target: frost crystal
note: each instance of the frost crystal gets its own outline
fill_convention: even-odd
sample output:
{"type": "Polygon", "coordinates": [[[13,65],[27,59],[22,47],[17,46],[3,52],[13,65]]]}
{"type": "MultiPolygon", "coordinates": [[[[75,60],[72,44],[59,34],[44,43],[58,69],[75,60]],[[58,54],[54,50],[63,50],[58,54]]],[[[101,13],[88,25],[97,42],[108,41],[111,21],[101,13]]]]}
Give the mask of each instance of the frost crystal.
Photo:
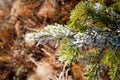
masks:
{"type": "Polygon", "coordinates": [[[94,9],[95,7],[96,13],[102,12],[101,11],[103,10],[103,6],[99,3],[95,3],[94,9]]]}

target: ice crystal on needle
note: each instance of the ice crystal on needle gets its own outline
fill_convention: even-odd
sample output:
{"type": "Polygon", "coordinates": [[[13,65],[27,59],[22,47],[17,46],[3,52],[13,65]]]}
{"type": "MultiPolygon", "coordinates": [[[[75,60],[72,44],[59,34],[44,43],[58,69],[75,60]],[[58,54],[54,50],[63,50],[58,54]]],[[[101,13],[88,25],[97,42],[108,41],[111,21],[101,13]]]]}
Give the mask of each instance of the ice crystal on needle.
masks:
{"type": "Polygon", "coordinates": [[[103,10],[103,6],[99,3],[96,3],[94,7],[96,11],[96,13],[98,13],[102,11],[103,10]]]}

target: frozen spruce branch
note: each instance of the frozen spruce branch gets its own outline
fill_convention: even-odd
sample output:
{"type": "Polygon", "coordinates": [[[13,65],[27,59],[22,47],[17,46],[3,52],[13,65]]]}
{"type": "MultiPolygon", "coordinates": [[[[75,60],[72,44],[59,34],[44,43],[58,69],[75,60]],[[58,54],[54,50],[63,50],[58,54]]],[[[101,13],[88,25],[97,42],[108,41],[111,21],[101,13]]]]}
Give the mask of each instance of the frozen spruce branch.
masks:
{"type": "Polygon", "coordinates": [[[74,34],[74,33],[70,31],[67,27],[62,25],[57,24],[55,25],[48,25],[46,26],[44,31],[42,31],[31,33],[26,34],[25,39],[26,42],[32,42],[32,44],[33,44],[37,43],[38,45],[41,44],[45,44],[49,41],[54,42],[58,40],[61,40],[66,39],[74,34]]]}
{"type": "Polygon", "coordinates": [[[58,40],[62,42],[62,41],[66,39],[70,41],[70,42],[74,47],[79,49],[80,51],[84,50],[88,50],[89,47],[95,47],[104,48],[106,44],[106,41],[112,45],[111,47],[113,46],[115,48],[119,48],[120,46],[120,35],[116,36],[114,36],[108,31],[101,30],[97,29],[88,29],[86,33],[79,32],[77,33],[72,32],[71,30],[66,27],[68,26],[65,26],[57,24],[58,25],[48,25],[46,26],[44,31],[42,31],[31,33],[26,34],[25,39],[26,42],[32,42],[30,43],[35,44],[35,42],[38,46],[40,44],[45,45],[48,41],[52,46],[52,44],[56,44],[56,40],[57,42],[58,40]]]}

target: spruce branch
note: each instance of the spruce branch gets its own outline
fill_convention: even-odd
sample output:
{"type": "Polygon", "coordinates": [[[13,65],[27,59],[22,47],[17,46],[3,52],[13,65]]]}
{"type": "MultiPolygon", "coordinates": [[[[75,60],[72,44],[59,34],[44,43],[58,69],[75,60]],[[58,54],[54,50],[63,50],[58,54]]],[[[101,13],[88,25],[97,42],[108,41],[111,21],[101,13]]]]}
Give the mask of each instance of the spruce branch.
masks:
{"type": "Polygon", "coordinates": [[[100,80],[101,78],[100,74],[103,69],[104,65],[105,66],[109,67],[109,74],[111,79],[114,80],[119,80],[120,78],[120,65],[120,60],[119,62],[120,54],[120,14],[114,9],[113,8],[115,7],[105,7],[99,3],[95,3],[89,2],[85,1],[87,2],[82,2],[78,4],[71,14],[70,20],[67,26],[63,25],[56,24],[54,25],[47,25],[44,30],[32,33],[30,33],[26,34],[25,38],[26,42],[32,42],[33,44],[37,43],[39,46],[39,44],[46,45],[46,43],[56,44],[56,41],[59,41],[61,45],[61,51],[59,55],[59,60],[67,63],[70,64],[74,63],[75,61],[88,63],[91,65],[92,65],[88,75],[88,80],[100,80]],[[95,49],[94,51],[90,51],[91,49],[95,49]],[[82,54],[85,53],[87,54],[82,54]]]}

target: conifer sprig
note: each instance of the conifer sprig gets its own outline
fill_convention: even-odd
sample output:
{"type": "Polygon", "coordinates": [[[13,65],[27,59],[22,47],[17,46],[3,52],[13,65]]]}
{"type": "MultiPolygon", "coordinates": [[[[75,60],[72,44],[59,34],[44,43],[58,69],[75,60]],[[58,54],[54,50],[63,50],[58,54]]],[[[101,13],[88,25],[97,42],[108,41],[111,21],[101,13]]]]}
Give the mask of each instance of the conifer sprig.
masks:
{"type": "Polygon", "coordinates": [[[44,45],[48,42],[56,44],[56,41],[60,41],[61,47],[61,51],[59,56],[59,60],[71,64],[77,61],[79,62],[83,62],[86,64],[92,65],[89,71],[87,78],[87,80],[99,80],[101,79],[101,75],[100,74],[104,72],[104,67],[108,67],[108,73],[107,75],[113,80],[120,80],[120,59],[120,18],[119,9],[114,9],[114,7],[110,7],[104,6],[99,3],[94,3],[85,1],[84,3],[82,0],[82,2],[78,4],[71,14],[70,21],[69,21],[67,26],[59,25],[60,24],[54,25],[49,25],[45,27],[45,30],[37,32],[26,34],[25,40],[27,41],[25,42],[31,42],[34,44],[36,43],[44,45]],[[93,51],[90,50],[93,49],[93,51]]]}

